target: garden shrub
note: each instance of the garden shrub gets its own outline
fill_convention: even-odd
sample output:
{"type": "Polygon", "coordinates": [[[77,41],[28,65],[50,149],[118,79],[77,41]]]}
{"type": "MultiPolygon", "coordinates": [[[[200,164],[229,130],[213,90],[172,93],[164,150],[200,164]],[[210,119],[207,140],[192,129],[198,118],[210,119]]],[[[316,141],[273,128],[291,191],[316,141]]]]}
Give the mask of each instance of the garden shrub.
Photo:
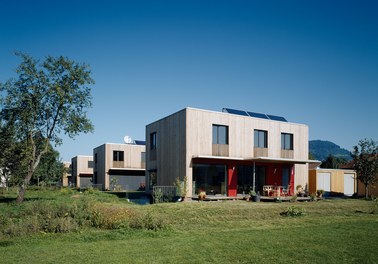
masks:
{"type": "Polygon", "coordinates": [[[151,230],[156,231],[164,228],[166,225],[162,219],[158,217],[154,217],[149,213],[145,214],[136,215],[130,219],[130,222],[129,227],[135,229],[140,229],[151,230]]]}
{"type": "Polygon", "coordinates": [[[305,209],[300,207],[295,206],[291,206],[286,209],[286,211],[280,213],[280,215],[285,216],[297,217],[304,216],[307,214],[305,209]]]}

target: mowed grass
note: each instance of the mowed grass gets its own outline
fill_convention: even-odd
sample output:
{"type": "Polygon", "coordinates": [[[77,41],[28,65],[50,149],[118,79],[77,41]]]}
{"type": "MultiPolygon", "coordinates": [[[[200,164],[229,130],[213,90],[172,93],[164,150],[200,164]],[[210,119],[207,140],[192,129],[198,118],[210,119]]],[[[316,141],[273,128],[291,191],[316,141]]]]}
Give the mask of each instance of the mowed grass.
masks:
{"type": "MultiPolygon", "coordinates": [[[[102,195],[100,200],[107,204],[111,203],[122,208],[126,207],[133,211],[164,219],[166,227],[157,231],[141,230],[126,228],[107,230],[88,228],[69,233],[49,234],[42,233],[28,236],[0,239],[0,263],[7,263],[378,263],[378,214],[372,201],[348,199],[327,200],[315,202],[279,203],[255,203],[243,201],[171,203],[140,206],[129,204],[117,199],[106,199],[102,195]],[[284,217],[279,214],[290,206],[306,209],[307,215],[300,217],[284,217]]],[[[67,200],[68,204],[73,195],[52,195],[52,199],[67,200]]],[[[15,205],[2,203],[0,209],[10,210],[15,205]]],[[[45,200],[49,195],[44,192],[43,196],[45,200]]],[[[31,193],[34,198],[39,194],[31,193]]]]}

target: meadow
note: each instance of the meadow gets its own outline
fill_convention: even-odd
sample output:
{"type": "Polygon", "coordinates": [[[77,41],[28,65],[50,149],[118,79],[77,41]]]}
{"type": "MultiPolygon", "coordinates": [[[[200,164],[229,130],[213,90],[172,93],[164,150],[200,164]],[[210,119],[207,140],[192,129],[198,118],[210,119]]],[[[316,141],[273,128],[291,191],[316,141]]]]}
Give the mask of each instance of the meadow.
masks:
{"type": "Polygon", "coordinates": [[[378,263],[378,213],[377,202],[355,199],[329,199],[313,202],[262,202],[258,203],[243,201],[197,202],[168,203],[145,205],[132,204],[116,196],[95,191],[79,192],[67,189],[57,190],[27,190],[27,199],[21,206],[14,202],[15,193],[11,191],[0,193],[0,263],[202,263],[378,263]]]}

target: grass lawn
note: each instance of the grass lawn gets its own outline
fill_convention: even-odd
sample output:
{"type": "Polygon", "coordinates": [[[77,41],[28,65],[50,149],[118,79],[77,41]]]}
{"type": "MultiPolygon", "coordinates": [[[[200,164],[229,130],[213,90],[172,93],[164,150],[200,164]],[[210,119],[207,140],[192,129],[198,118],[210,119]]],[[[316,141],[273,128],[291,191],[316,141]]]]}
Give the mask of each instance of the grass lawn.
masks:
{"type": "MultiPolygon", "coordinates": [[[[94,228],[87,228],[68,233],[42,233],[26,236],[8,238],[4,236],[0,241],[0,263],[378,263],[378,214],[372,201],[335,199],[315,202],[279,203],[255,203],[243,201],[171,203],[139,206],[130,204],[117,200],[108,200],[101,198],[100,202],[116,204],[120,208],[127,208],[135,212],[146,213],[153,217],[164,219],[167,227],[157,231],[124,228],[109,230],[94,228]],[[290,206],[304,208],[307,214],[301,217],[284,217],[279,214],[290,206]],[[375,209],[375,214],[370,213],[375,209]]],[[[2,202],[0,206],[0,210],[12,211],[17,205],[2,202]]],[[[50,198],[71,201],[72,195],[61,195],[50,198]]],[[[38,194],[29,192],[35,199],[38,194]]],[[[44,192],[43,197],[49,197],[44,192]]]]}

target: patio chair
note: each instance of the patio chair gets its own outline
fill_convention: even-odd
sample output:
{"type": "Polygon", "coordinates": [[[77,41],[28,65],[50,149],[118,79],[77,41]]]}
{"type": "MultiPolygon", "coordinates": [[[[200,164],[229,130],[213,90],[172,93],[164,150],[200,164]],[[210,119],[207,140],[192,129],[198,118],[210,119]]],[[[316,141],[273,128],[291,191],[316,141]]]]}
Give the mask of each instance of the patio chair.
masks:
{"type": "Polygon", "coordinates": [[[288,196],[289,195],[290,185],[289,185],[285,188],[283,188],[281,192],[282,196],[288,196]]]}
{"type": "Polygon", "coordinates": [[[263,188],[263,195],[266,196],[270,196],[270,195],[272,191],[272,187],[267,185],[264,185],[263,188]]]}

